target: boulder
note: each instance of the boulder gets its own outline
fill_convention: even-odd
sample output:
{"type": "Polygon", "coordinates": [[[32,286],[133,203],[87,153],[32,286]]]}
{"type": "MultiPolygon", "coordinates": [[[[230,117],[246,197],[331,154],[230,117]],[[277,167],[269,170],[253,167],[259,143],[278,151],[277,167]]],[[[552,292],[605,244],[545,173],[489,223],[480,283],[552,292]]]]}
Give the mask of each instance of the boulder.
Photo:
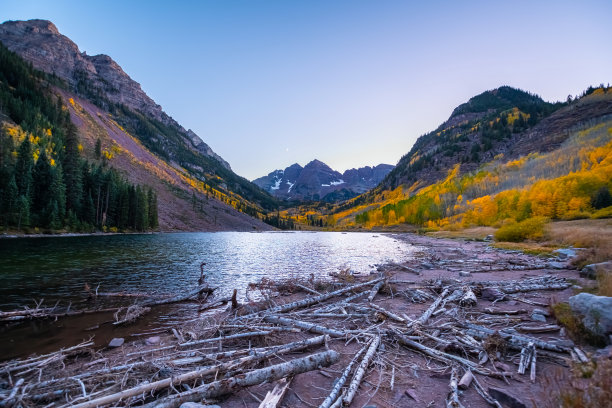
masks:
{"type": "Polygon", "coordinates": [[[182,404],[181,404],[179,408],[221,408],[217,405],[207,405],[199,403],[193,402],[186,402],[182,404]]]}
{"type": "Polygon", "coordinates": [[[606,261],[606,262],[591,264],[585,266],[580,272],[580,276],[590,279],[596,279],[599,273],[612,273],[612,261],[606,261]]]}
{"type": "Polygon", "coordinates": [[[553,251],[554,255],[555,253],[559,259],[567,259],[575,257],[577,254],[575,249],[573,248],[563,248],[553,251]]]}
{"type": "Polygon", "coordinates": [[[608,333],[612,333],[612,297],[598,296],[587,293],[580,293],[580,294],[570,297],[569,302],[571,310],[576,314],[583,317],[583,323],[587,329],[596,334],[602,335],[608,333]]]}
{"type": "Polygon", "coordinates": [[[470,277],[471,275],[471,273],[466,271],[460,271],[459,274],[460,277],[470,277]]]}
{"type": "Polygon", "coordinates": [[[547,263],[547,267],[551,269],[553,269],[560,270],[565,269],[568,267],[566,263],[564,262],[555,261],[551,261],[547,263]]]}
{"type": "Polygon", "coordinates": [[[496,288],[483,288],[481,292],[481,298],[487,300],[494,301],[500,298],[504,298],[505,294],[496,288]]]}
{"type": "Polygon", "coordinates": [[[544,315],[537,313],[534,312],[533,314],[532,312],[531,319],[534,321],[542,322],[546,322],[546,318],[544,315]]]}

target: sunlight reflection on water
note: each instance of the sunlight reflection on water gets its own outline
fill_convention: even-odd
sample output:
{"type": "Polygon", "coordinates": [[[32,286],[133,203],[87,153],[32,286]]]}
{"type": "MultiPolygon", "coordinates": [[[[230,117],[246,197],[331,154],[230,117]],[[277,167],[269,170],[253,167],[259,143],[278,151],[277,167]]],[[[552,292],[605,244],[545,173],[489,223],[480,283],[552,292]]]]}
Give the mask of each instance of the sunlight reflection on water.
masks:
{"type": "Polygon", "coordinates": [[[61,299],[77,301],[82,298],[85,282],[94,288],[99,284],[102,292],[138,292],[168,294],[180,293],[197,285],[200,263],[205,262],[206,281],[212,286],[219,287],[218,296],[229,294],[236,287],[242,298],[247,284],[265,277],[276,279],[314,275],[319,278],[347,267],[358,273],[370,273],[378,263],[397,262],[409,258],[414,249],[410,244],[386,235],[366,233],[314,232],[283,232],[263,233],[221,232],[216,233],[185,233],[13,239],[0,241],[0,275],[4,282],[0,289],[0,306],[3,310],[32,304],[32,299],[46,298],[45,304],[61,299]]]}

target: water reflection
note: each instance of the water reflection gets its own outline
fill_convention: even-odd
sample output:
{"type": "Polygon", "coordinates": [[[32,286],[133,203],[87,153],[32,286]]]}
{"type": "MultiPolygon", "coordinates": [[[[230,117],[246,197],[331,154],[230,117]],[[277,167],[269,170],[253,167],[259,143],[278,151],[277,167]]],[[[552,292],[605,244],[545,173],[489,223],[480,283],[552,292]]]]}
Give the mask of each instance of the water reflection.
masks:
{"type": "Polygon", "coordinates": [[[243,298],[246,285],[265,277],[276,279],[311,275],[324,276],[346,267],[360,273],[368,273],[377,264],[389,261],[398,262],[410,256],[413,249],[409,244],[389,236],[365,233],[313,232],[279,233],[256,233],[223,232],[219,233],[189,233],[39,238],[0,240],[0,275],[3,283],[0,287],[0,307],[4,310],[33,304],[33,299],[45,298],[45,304],[59,300],[82,301],[85,282],[94,288],[99,284],[102,292],[140,292],[164,294],[177,294],[197,285],[200,262],[206,262],[207,283],[219,287],[220,295],[229,294],[236,287],[243,298]]]}

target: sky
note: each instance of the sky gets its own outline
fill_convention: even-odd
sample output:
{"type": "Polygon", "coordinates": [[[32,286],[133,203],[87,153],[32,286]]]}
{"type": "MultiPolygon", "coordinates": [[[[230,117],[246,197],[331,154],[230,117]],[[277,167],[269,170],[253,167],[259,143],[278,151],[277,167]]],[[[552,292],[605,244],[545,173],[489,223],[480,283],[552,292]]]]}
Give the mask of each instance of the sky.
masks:
{"type": "Polygon", "coordinates": [[[303,165],[316,158],[341,172],[349,168],[382,163],[394,164],[408,152],[418,137],[438,127],[459,104],[484,91],[508,85],[535,93],[549,101],[565,100],[568,95],[578,95],[589,86],[612,81],[612,1],[429,1],[425,2],[374,0],[244,1],[123,1],[0,0],[0,20],[49,19],[87,55],[109,54],[164,110],[186,128],[194,131],[240,175],[252,180],[297,162],[303,165]]]}

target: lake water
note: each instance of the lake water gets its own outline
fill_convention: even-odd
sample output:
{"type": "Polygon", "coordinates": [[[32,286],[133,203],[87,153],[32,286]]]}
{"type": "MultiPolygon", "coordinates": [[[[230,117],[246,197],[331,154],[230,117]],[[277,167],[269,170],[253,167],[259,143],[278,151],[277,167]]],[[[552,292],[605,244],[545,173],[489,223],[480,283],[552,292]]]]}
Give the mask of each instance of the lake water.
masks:
{"type": "MultiPolygon", "coordinates": [[[[216,296],[230,295],[235,287],[243,300],[247,285],[264,277],[280,280],[285,278],[314,276],[321,279],[346,267],[357,273],[366,274],[375,270],[377,264],[402,261],[410,258],[415,248],[408,243],[392,236],[371,233],[309,232],[280,232],[262,233],[220,232],[216,233],[179,233],[4,239],[0,240],[0,311],[34,306],[34,301],[44,300],[44,305],[49,306],[59,301],[64,305],[71,301],[73,309],[93,308],[91,302],[87,302],[84,290],[85,283],[104,292],[122,292],[176,295],[195,288],[200,274],[200,263],[205,262],[206,282],[217,288],[216,296]]],[[[55,347],[60,339],[69,343],[87,336],[82,333],[84,326],[96,323],[92,315],[71,319],[60,319],[60,323],[48,322],[29,322],[0,329],[0,344],[15,344],[14,349],[3,356],[24,354],[18,345],[26,336],[29,346],[41,348],[41,340],[49,348],[55,347]]],[[[172,325],[193,315],[193,307],[176,305],[171,307],[156,308],[138,329],[144,332],[155,327],[172,325]]],[[[134,298],[99,298],[93,306],[102,307],[133,302],[134,298]]],[[[135,329],[129,327],[95,334],[102,341],[109,337],[123,335],[135,329]]]]}

